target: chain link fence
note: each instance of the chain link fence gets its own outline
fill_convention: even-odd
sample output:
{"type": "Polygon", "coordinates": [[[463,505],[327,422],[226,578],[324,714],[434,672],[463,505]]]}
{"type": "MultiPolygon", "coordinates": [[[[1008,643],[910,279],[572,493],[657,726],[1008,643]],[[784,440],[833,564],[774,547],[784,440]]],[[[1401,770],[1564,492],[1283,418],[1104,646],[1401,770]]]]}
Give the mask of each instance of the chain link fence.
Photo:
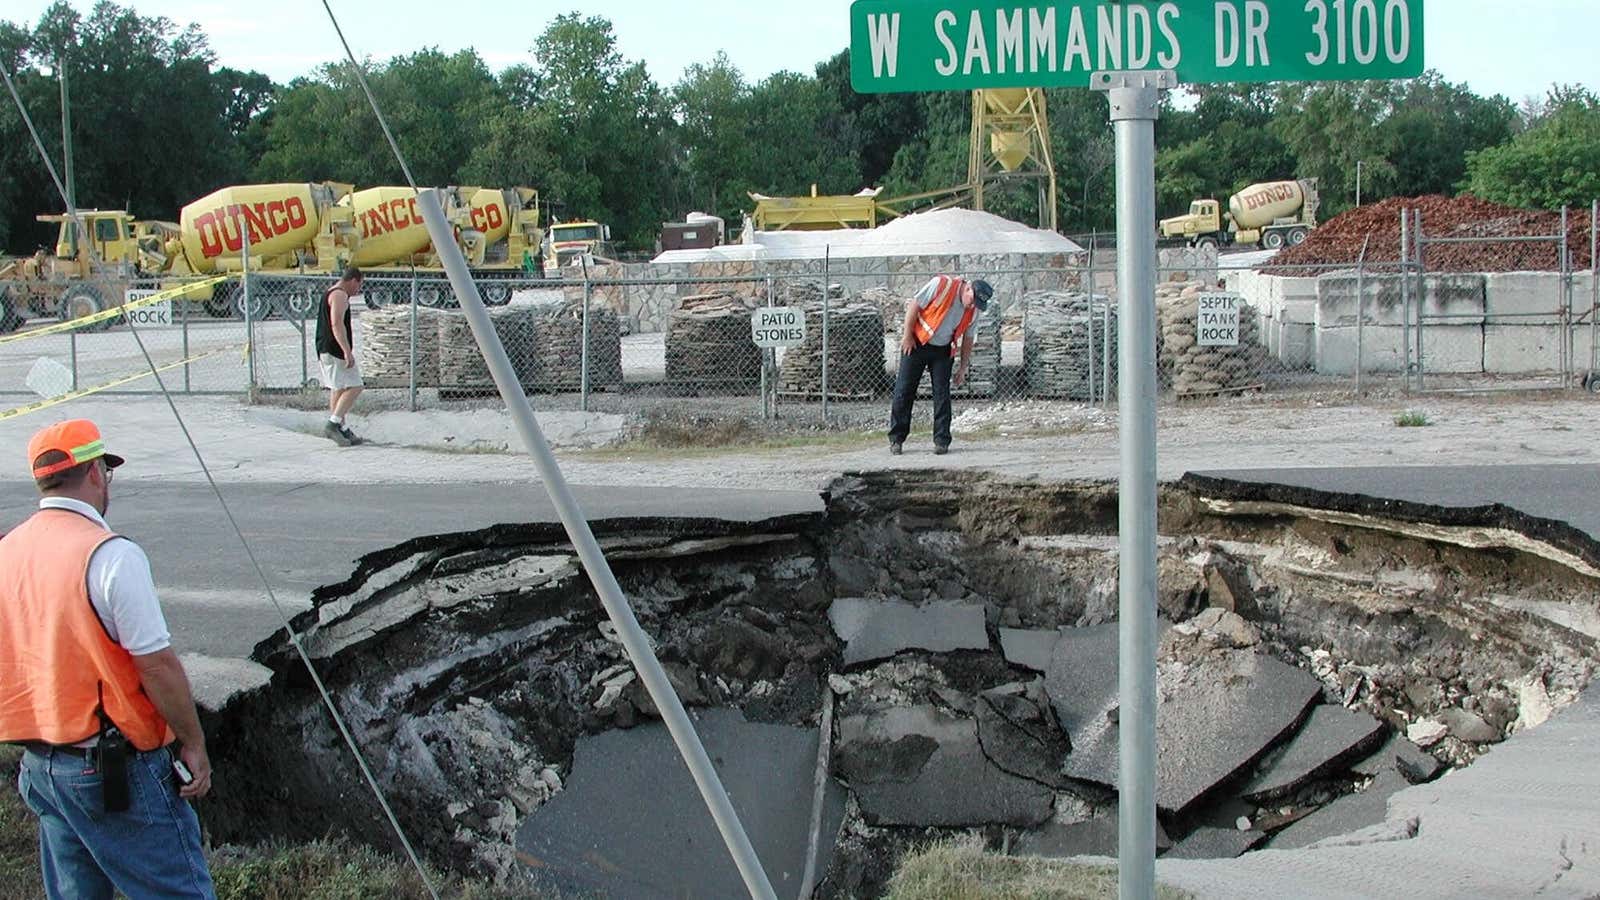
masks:
{"type": "MultiPolygon", "coordinates": [[[[1094,247],[1038,266],[1025,257],[916,257],[874,261],[732,262],[674,269],[649,264],[564,270],[555,278],[496,277],[478,282],[522,386],[539,408],[781,419],[804,423],[877,425],[885,418],[899,360],[907,303],[926,280],[943,273],[986,278],[996,287],[995,303],[975,320],[971,371],[955,395],[959,411],[1001,405],[1111,405],[1117,395],[1119,332],[1115,249],[1094,247]],[[805,335],[773,350],[753,340],[752,317],[769,306],[798,310],[805,335]]],[[[1157,293],[1157,362],[1162,396],[1171,403],[1247,393],[1370,387],[1381,381],[1409,390],[1447,387],[1446,377],[1484,380],[1525,367],[1559,386],[1593,368],[1597,329],[1594,273],[1567,267],[1552,273],[1480,275],[1428,271],[1428,255],[1447,240],[1408,230],[1400,260],[1286,267],[1254,253],[1216,255],[1215,248],[1162,250],[1157,293]]],[[[138,332],[172,390],[262,398],[320,391],[314,342],[316,309],[332,278],[255,273],[138,320],[138,332]]],[[[404,409],[494,398],[494,387],[447,281],[436,273],[369,274],[353,315],[354,342],[368,387],[404,409]]],[[[28,337],[44,323],[36,319],[0,344],[0,393],[24,395],[92,389],[147,371],[127,325],[28,337]]],[[[158,390],[152,378],[112,384],[104,392],[143,393],[158,390]]],[[[133,285],[142,291],[174,286],[164,282],[133,285]]],[[[932,404],[920,403],[917,417],[926,422],[932,404]]]]}

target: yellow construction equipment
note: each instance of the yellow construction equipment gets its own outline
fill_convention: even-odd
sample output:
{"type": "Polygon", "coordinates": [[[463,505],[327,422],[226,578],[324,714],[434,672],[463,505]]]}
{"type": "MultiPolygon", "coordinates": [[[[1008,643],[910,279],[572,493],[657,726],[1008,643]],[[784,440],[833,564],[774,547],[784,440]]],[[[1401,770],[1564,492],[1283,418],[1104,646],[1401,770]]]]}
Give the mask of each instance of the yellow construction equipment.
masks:
{"type": "Polygon", "coordinates": [[[748,194],[757,205],[751,218],[757,231],[810,230],[830,230],[846,228],[873,228],[878,224],[879,203],[877,198],[882,189],[865,190],[853,195],[819,195],[817,185],[812,185],[810,197],[771,197],[755,193],[748,194]]]}
{"type": "Polygon", "coordinates": [[[1057,226],[1056,206],[1057,184],[1052,158],[1045,96],[1042,89],[1031,88],[973,90],[971,135],[969,153],[969,182],[972,192],[974,209],[985,210],[987,188],[994,184],[1017,180],[1038,181],[1039,227],[1055,230],[1057,226]]]}

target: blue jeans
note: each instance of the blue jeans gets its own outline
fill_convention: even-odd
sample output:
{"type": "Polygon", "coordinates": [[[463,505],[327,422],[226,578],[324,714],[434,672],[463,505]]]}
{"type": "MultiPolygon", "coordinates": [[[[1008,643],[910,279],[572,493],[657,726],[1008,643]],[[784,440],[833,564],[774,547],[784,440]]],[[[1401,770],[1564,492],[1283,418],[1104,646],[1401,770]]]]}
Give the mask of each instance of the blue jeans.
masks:
{"type": "Polygon", "coordinates": [[[114,888],[132,900],[215,897],[201,842],[197,817],[188,802],[178,797],[169,751],[165,748],[133,755],[128,762],[130,809],[119,813],[104,812],[99,777],[92,761],[58,751],[45,755],[30,750],[24,754],[17,786],[26,804],[38,817],[43,878],[50,900],[111,900],[114,888]]]}
{"type": "Polygon", "coordinates": [[[924,371],[927,371],[931,382],[933,404],[933,439],[936,446],[948,446],[951,442],[952,405],[951,400],[951,384],[954,362],[949,345],[931,345],[923,344],[901,357],[892,401],[891,420],[888,436],[891,443],[903,443],[910,432],[913,406],[924,371]]]}

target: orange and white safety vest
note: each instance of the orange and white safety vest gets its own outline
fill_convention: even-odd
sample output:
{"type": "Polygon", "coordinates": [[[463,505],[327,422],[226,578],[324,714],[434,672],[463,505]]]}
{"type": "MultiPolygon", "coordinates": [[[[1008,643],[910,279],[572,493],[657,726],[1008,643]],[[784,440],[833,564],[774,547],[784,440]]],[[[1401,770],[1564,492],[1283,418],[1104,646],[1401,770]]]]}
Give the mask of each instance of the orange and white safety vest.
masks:
{"type": "MultiPolygon", "coordinates": [[[[924,307],[919,310],[914,325],[914,334],[919,344],[927,344],[937,331],[946,316],[954,308],[961,307],[960,297],[964,284],[962,280],[951,276],[941,275],[935,278],[937,285],[933,299],[924,307]]],[[[961,318],[951,336],[950,347],[952,356],[957,354],[959,341],[977,313],[975,307],[968,306],[963,309],[961,318]]]]}
{"type": "Polygon", "coordinates": [[[97,735],[101,726],[95,710],[103,703],[104,712],[138,750],[151,750],[172,742],[175,736],[146,693],[131,654],[109,637],[91,602],[88,590],[88,567],[95,550],[117,535],[82,515],[64,509],[42,509],[0,541],[0,742],[40,741],[60,745],[75,744],[97,735]]]}

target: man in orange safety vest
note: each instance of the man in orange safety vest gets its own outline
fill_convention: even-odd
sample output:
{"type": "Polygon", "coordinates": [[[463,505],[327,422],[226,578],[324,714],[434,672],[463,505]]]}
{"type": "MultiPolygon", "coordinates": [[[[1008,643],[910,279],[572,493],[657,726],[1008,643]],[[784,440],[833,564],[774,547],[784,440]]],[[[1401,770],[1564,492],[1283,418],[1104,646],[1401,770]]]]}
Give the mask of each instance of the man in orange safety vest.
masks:
{"type": "Polygon", "coordinates": [[[903,326],[900,363],[894,392],[889,433],[890,453],[900,455],[910,428],[913,405],[924,371],[930,376],[934,406],[933,419],[934,454],[947,454],[951,441],[951,387],[961,387],[968,375],[973,348],[972,322],[977,314],[986,310],[994,292],[992,286],[982,279],[968,280],[941,274],[930,280],[909,303],[903,326]]]}
{"type": "Polygon", "coordinates": [[[0,539],[0,741],[24,746],[17,786],[22,799],[38,819],[41,872],[49,897],[111,897],[114,890],[128,897],[215,898],[195,814],[187,800],[204,796],[211,787],[211,766],[186,674],[174,650],[154,587],[148,558],[136,544],[113,533],[105,521],[113,472],[125,460],[109,452],[95,424],[79,418],[43,428],[28,443],[28,464],[42,497],[37,513],[0,539]]]}

